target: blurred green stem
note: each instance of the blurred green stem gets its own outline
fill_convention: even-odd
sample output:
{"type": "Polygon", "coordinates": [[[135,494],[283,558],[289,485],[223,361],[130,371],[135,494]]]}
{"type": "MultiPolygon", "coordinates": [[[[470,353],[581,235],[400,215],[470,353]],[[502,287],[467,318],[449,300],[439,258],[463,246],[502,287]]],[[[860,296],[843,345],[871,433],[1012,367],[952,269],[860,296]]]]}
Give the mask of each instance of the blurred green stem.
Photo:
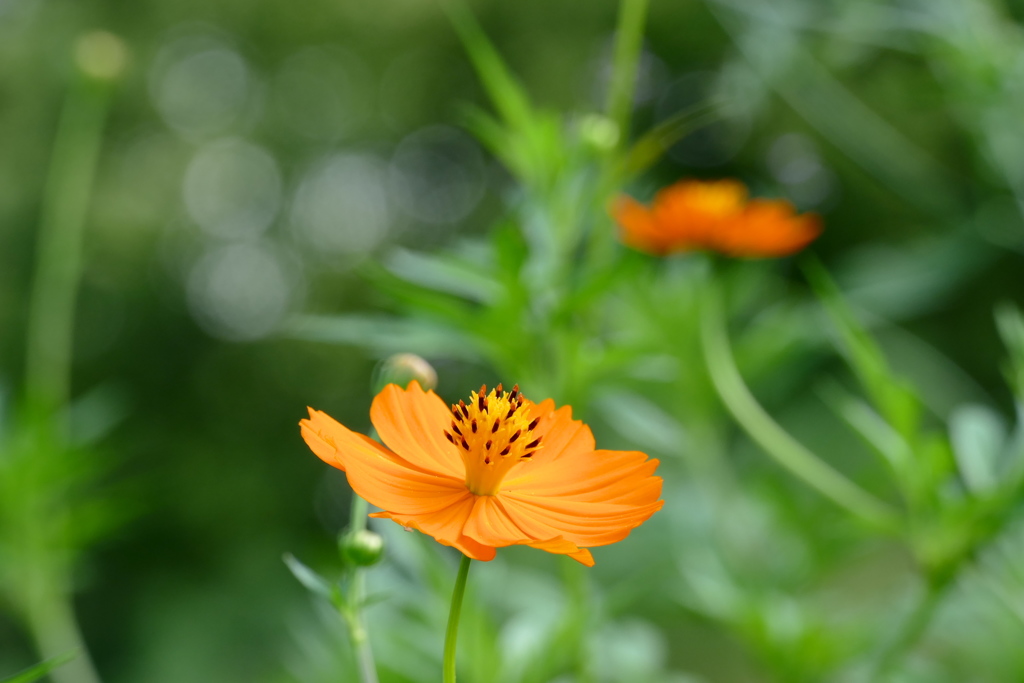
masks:
{"type": "Polygon", "coordinates": [[[460,565],[452,596],[444,648],[443,671],[443,683],[456,683],[456,646],[461,610],[471,559],[463,555],[460,565]]]}
{"type": "MultiPolygon", "coordinates": [[[[92,79],[78,72],[61,111],[42,202],[36,266],[30,300],[26,355],[26,402],[32,422],[57,440],[55,451],[40,450],[36,457],[44,457],[46,452],[61,452],[67,434],[60,414],[69,400],[74,320],[82,257],[83,237],[109,99],[111,82],[92,79]]],[[[46,520],[36,518],[39,509],[34,498],[43,494],[33,476],[27,483],[26,500],[32,510],[25,521],[26,552],[21,555],[25,575],[30,577],[31,589],[23,597],[28,626],[40,652],[46,658],[58,657],[74,650],[80,654],[69,664],[54,671],[51,676],[56,683],[99,683],[74,617],[66,568],[62,565],[53,566],[52,558],[63,552],[48,535],[46,520]]],[[[37,461],[36,470],[45,465],[37,461]]]]}
{"type": "Polygon", "coordinates": [[[892,531],[900,528],[900,517],[894,509],[854,484],[798,442],[773,420],[754,398],[745,384],[732,356],[722,311],[721,297],[714,283],[709,281],[703,294],[701,322],[701,339],[705,358],[712,381],[721,399],[736,420],[759,445],[782,466],[840,506],[872,525],[892,531]]]}
{"type": "MultiPolygon", "coordinates": [[[[356,653],[361,683],[377,683],[378,679],[374,657],[362,613],[362,609],[365,596],[365,569],[361,567],[353,567],[347,607],[343,614],[348,624],[353,646],[356,653]]],[[[350,533],[366,530],[368,522],[368,502],[353,491],[350,510],[350,533]]],[[[377,438],[376,431],[371,431],[371,438],[377,438]]]]}
{"type": "Polygon", "coordinates": [[[637,78],[638,67],[643,39],[643,31],[647,9],[647,0],[621,0],[619,11],[613,61],[613,69],[607,103],[607,114],[618,127],[620,145],[625,144],[628,136],[637,78]]]}
{"type": "MultiPolygon", "coordinates": [[[[362,606],[365,590],[365,578],[363,569],[358,567],[353,569],[347,605],[342,610],[342,614],[349,628],[350,635],[356,655],[360,679],[361,683],[377,683],[378,679],[375,662],[367,630],[362,615],[362,606]]],[[[362,505],[365,509],[365,500],[362,505]]]]}
{"type": "Polygon", "coordinates": [[[35,275],[30,300],[26,355],[26,392],[30,407],[50,415],[66,404],[69,394],[74,312],[79,280],[84,229],[101,142],[109,90],[103,85],[81,78],[71,88],[60,117],[42,203],[35,275]]]}

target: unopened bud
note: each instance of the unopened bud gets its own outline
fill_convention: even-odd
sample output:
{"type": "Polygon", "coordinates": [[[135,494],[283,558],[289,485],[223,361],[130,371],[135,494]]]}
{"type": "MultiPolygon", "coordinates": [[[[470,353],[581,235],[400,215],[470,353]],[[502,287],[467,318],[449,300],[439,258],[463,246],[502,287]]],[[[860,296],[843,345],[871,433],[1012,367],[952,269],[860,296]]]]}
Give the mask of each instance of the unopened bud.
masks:
{"type": "Polygon", "coordinates": [[[128,57],[128,51],[123,41],[112,33],[106,31],[98,30],[86,34],[80,37],[75,46],[74,54],[76,66],[87,77],[101,81],[113,81],[119,78],[127,65],[128,57]]]}
{"type": "Polygon", "coordinates": [[[365,529],[347,532],[339,537],[339,549],[343,560],[356,566],[367,567],[377,563],[383,557],[384,547],[384,540],[378,533],[365,529]]]}
{"type": "Polygon", "coordinates": [[[373,387],[376,393],[389,384],[393,383],[406,388],[409,383],[415,380],[426,390],[435,388],[437,384],[437,374],[434,368],[424,359],[417,355],[409,353],[394,354],[379,364],[374,375],[373,387]]]}
{"type": "Polygon", "coordinates": [[[610,151],[619,143],[620,133],[618,125],[608,117],[598,114],[590,114],[583,117],[579,122],[579,131],[580,139],[593,149],[602,152],[610,151]]]}

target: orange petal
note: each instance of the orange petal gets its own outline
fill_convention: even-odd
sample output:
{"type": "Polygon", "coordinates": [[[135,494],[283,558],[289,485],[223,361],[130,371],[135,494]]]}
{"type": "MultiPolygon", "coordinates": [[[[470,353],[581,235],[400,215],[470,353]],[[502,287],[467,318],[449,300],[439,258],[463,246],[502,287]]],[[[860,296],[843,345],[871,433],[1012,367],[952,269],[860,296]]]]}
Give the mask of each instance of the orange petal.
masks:
{"type": "Polygon", "coordinates": [[[553,399],[547,399],[542,402],[529,406],[531,419],[539,419],[538,425],[533,431],[533,437],[541,437],[542,445],[531,461],[520,466],[514,471],[515,475],[514,481],[542,463],[550,462],[574,454],[592,452],[595,447],[595,441],[590,428],[581,421],[572,419],[572,410],[570,406],[564,406],[555,411],[553,399]]]}
{"type": "Polygon", "coordinates": [[[451,414],[445,403],[432,391],[424,391],[415,380],[405,390],[394,384],[387,385],[375,398],[370,409],[371,421],[385,444],[404,458],[423,469],[463,479],[465,478],[465,468],[457,448],[444,437],[444,431],[451,422],[451,414]]]}
{"type": "Polygon", "coordinates": [[[392,519],[403,526],[413,528],[433,537],[441,544],[457,548],[466,556],[476,560],[489,561],[495,557],[495,548],[463,534],[463,528],[473,509],[475,496],[467,491],[465,498],[449,508],[436,514],[420,515],[405,515],[384,511],[371,514],[371,517],[392,519]]]}
{"type": "Polygon", "coordinates": [[[503,483],[502,490],[588,502],[608,502],[643,505],[657,499],[661,490],[661,479],[652,475],[660,461],[648,458],[646,454],[636,451],[572,451],[553,461],[542,461],[535,463],[536,467],[522,468],[522,475],[503,483]]]}
{"type": "Polygon", "coordinates": [[[654,215],[647,207],[628,196],[622,195],[612,205],[611,214],[621,229],[621,238],[623,243],[636,249],[658,255],[666,254],[671,246],[671,235],[666,234],[656,220],[654,215]]]}
{"type": "Polygon", "coordinates": [[[574,543],[560,536],[544,535],[539,537],[531,536],[513,522],[504,508],[501,499],[496,496],[477,496],[473,509],[466,522],[464,530],[465,535],[487,546],[502,547],[513,545],[526,545],[553,553],[568,555],[589,566],[593,566],[593,560],[589,553],[585,553],[574,543]]]}
{"type": "MultiPolygon", "coordinates": [[[[572,552],[563,552],[551,549],[551,542],[529,543],[530,547],[536,548],[557,554],[564,554],[573,559],[588,567],[593,567],[595,562],[590,551],[584,548],[576,550],[572,552]]],[[[557,542],[562,542],[559,538],[557,542]]]]}
{"type": "Polygon", "coordinates": [[[424,514],[443,510],[457,503],[469,494],[462,480],[421,469],[367,437],[351,431],[324,413],[309,408],[310,418],[300,421],[302,436],[316,455],[329,464],[345,471],[349,482],[355,492],[376,506],[403,513],[424,514]]]}
{"type": "Polygon", "coordinates": [[[745,257],[775,257],[789,255],[804,248],[821,233],[820,220],[814,213],[797,215],[791,204],[784,200],[752,200],[743,213],[732,220],[721,230],[715,247],[724,253],[745,257]]]}
{"type": "MultiPolygon", "coordinates": [[[[500,496],[503,506],[513,523],[531,536],[540,538],[556,535],[583,548],[606,545],[625,539],[633,529],[641,524],[661,508],[665,502],[656,500],[642,505],[630,504],[580,502],[534,496],[512,492],[502,492],[500,496]]],[[[646,492],[648,497],[654,488],[650,486],[646,492]]]]}
{"type": "Polygon", "coordinates": [[[746,186],[732,178],[716,181],[684,180],[661,190],[655,199],[652,211],[662,232],[671,237],[670,251],[675,252],[708,247],[724,221],[742,212],[747,194],[746,186]]]}

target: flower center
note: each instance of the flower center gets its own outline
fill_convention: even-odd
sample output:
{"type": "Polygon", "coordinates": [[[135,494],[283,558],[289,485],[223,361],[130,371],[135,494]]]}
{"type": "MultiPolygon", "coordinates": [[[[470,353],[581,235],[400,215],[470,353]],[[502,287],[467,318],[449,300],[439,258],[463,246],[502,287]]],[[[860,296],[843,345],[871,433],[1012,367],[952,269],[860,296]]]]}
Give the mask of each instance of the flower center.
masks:
{"type": "Polygon", "coordinates": [[[518,463],[529,461],[539,448],[541,439],[532,434],[541,418],[530,420],[528,409],[524,409],[524,400],[517,385],[507,394],[500,384],[488,393],[485,385],[471,394],[469,403],[461,400],[452,406],[453,419],[450,431],[444,430],[445,437],[459,448],[466,470],[466,485],[475,495],[495,495],[507,473],[518,463]]]}

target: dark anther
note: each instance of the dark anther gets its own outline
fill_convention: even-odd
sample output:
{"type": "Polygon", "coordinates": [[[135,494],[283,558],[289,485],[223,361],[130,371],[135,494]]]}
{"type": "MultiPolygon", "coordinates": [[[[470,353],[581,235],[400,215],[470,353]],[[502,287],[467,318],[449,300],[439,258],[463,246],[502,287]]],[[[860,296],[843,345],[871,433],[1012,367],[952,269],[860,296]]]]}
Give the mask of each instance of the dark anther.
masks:
{"type": "Polygon", "coordinates": [[[455,443],[454,438],[451,433],[450,433],[446,430],[444,430],[444,433],[447,439],[454,444],[455,443]]]}
{"type": "Polygon", "coordinates": [[[478,428],[476,419],[473,419],[471,423],[471,428],[473,433],[476,433],[478,428]]]}
{"type": "Polygon", "coordinates": [[[498,399],[502,398],[503,394],[504,394],[503,387],[501,383],[499,383],[496,388],[495,390],[496,396],[498,399]]]}
{"type": "Polygon", "coordinates": [[[485,456],[484,464],[490,464],[491,461],[489,457],[490,456],[486,457],[485,456]]]}
{"type": "Polygon", "coordinates": [[[506,420],[511,418],[514,414],[516,410],[517,406],[513,404],[510,408],[506,416],[506,420]]]}
{"type": "Polygon", "coordinates": [[[500,418],[496,418],[494,423],[492,426],[491,432],[495,434],[498,429],[500,424],[500,418]]]}
{"type": "Polygon", "coordinates": [[[485,395],[481,393],[478,396],[478,407],[480,411],[484,411],[486,407],[486,402],[485,395]]]}
{"type": "Polygon", "coordinates": [[[509,443],[513,443],[514,442],[519,438],[521,434],[521,430],[517,430],[509,439],[509,443]]]}
{"type": "Polygon", "coordinates": [[[464,449],[468,451],[469,450],[469,446],[464,437],[461,441],[461,444],[464,449]]]}
{"type": "Polygon", "coordinates": [[[488,450],[490,449],[492,445],[492,441],[491,440],[487,440],[485,444],[485,449],[488,450]]]}
{"type": "Polygon", "coordinates": [[[479,396],[483,396],[487,394],[487,391],[486,384],[482,384],[478,393],[479,396]]]}
{"type": "Polygon", "coordinates": [[[503,456],[508,455],[509,451],[510,451],[511,445],[507,445],[499,454],[503,456]]]}
{"type": "Polygon", "coordinates": [[[525,450],[527,450],[532,449],[539,445],[541,439],[539,438],[526,445],[525,450]]]}
{"type": "Polygon", "coordinates": [[[540,420],[540,418],[535,418],[529,425],[527,429],[533,431],[531,430],[535,429],[538,424],[540,420]]]}
{"type": "Polygon", "coordinates": [[[526,453],[521,456],[521,459],[528,459],[530,458],[535,454],[532,452],[528,453],[526,453]]]}
{"type": "Polygon", "coordinates": [[[463,436],[463,435],[461,431],[457,425],[453,422],[451,426],[452,426],[453,431],[459,435],[459,436],[463,436]]]}
{"type": "Polygon", "coordinates": [[[469,417],[469,412],[467,407],[463,400],[460,400],[459,405],[460,408],[464,416],[468,419],[469,417]]]}
{"type": "Polygon", "coordinates": [[[461,421],[463,418],[457,405],[452,405],[452,411],[455,418],[461,421]]]}
{"type": "Polygon", "coordinates": [[[510,402],[515,401],[517,395],[519,391],[519,387],[517,383],[513,388],[509,395],[509,400],[510,402]]]}

